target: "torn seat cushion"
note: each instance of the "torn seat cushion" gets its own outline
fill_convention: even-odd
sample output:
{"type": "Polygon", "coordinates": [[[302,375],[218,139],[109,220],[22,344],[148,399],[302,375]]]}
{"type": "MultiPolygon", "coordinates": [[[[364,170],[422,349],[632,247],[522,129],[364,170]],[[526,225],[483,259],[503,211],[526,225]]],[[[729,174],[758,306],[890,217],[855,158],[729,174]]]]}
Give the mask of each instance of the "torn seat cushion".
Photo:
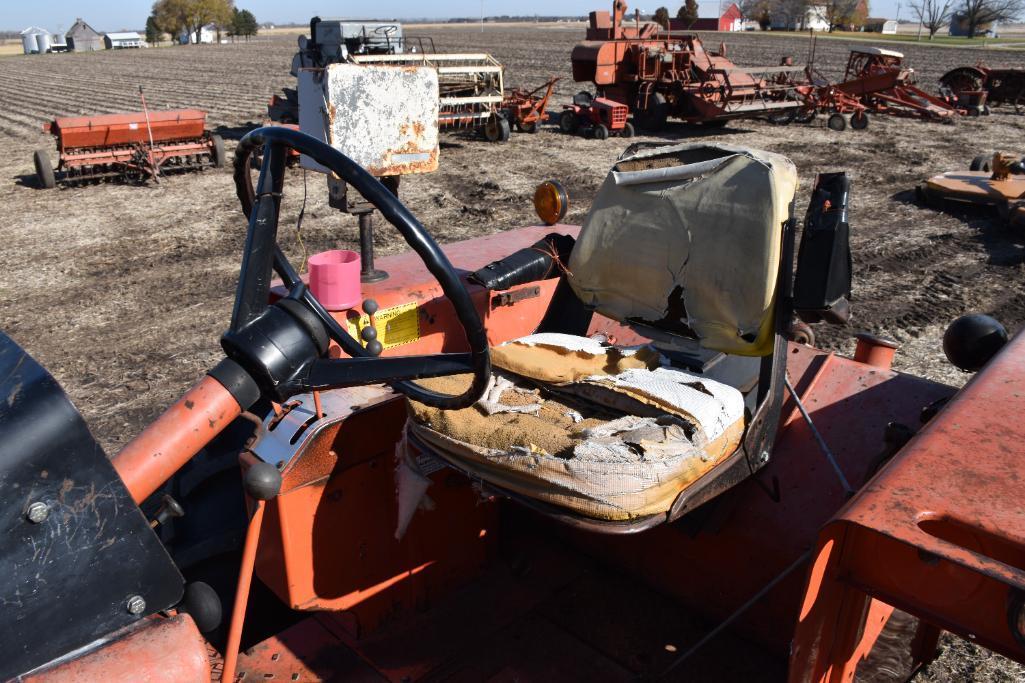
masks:
{"type": "MultiPolygon", "coordinates": [[[[678,494],[738,447],[744,430],[744,406],[742,394],[732,387],[667,366],[665,359],[651,347],[613,348],[587,338],[559,334],[535,334],[492,349],[494,372],[488,392],[477,405],[458,411],[443,411],[410,401],[410,431],[460,469],[502,488],[597,519],[624,520],[667,512],[678,494]]],[[[420,381],[433,390],[454,393],[464,389],[470,376],[453,376],[420,381]]]]}
{"type": "Polygon", "coordinates": [[[774,314],[784,226],[789,217],[798,179],[794,165],[782,155],[721,144],[697,143],[644,150],[618,161],[595,197],[569,260],[570,286],[585,305],[619,322],[640,323],[700,342],[706,349],[754,357],[768,355],[773,349],[774,314]]]}

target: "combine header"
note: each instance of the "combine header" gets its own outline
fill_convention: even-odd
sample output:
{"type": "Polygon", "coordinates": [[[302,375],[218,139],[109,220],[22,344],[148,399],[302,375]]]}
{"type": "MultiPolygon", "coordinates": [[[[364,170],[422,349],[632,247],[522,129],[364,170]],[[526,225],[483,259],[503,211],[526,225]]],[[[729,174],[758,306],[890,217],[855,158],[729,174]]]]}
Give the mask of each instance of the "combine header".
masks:
{"type": "Polygon", "coordinates": [[[624,103],[632,109],[635,123],[645,129],[656,131],[662,128],[670,116],[692,123],[720,123],[730,119],[759,117],[788,110],[796,110],[800,105],[795,96],[796,85],[790,75],[805,71],[803,66],[740,68],[726,58],[723,49],[718,52],[708,52],[696,35],[670,33],[651,23],[641,24],[638,17],[633,28],[624,24],[624,15],[628,5],[622,0],[615,0],[612,13],[601,11],[591,12],[586,40],[574,47],[571,56],[574,81],[593,82],[597,89],[597,96],[624,103]]]}
{"type": "Polygon", "coordinates": [[[56,169],[52,167],[47,150],[39,149],[34,154],[34,163],[39,185],[44,188],[54,188],[57,182],[75,183],[116,179],[140,181],[168,173],[223,166],[225,156],[223,140],[205,129],[206,113],[200,110],[184,109],[152,112],[139,112],[82,117],[59,117],[43,125],[44,132],[52,133],[57,139],[58,162],[56,169]]]}

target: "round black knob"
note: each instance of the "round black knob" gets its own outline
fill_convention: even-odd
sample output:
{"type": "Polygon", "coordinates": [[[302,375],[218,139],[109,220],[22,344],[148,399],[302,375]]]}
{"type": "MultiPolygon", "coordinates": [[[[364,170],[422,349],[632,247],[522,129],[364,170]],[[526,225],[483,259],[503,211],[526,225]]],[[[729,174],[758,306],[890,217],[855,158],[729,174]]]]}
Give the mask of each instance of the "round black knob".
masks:
{"type": "Polygon", "coordinates": [[[371,356],[379,356],[383,350],[383,346],[380,341],[375,339],[370,341],[366,345],[366,349],[371,356]]]}
{"type": "Polygon", "coordinates": [[[964,371],[973,372],[983,367],[1004,345],[1008,339],[1006,329],[994,318],[981,314],[969,314],[960,317],[950,324],[943,336],[943,350],[948,360],[955,366],[964,371]]]}
{"type": "Polygon", "coordinates": [[[377,339],[377,331],[375,327],[370,325],[368,325],[362,329],[360,335],[363,340],[367,342],[377,339]]]}
{"type": "Polygon", "coordinates": [[[278,495],[282,482],[281,475],[277,468],[270,464],[262,461],[253,464],[246,472],[243,483],[246,491],[252,498],[259,500],[269,500],[278,495]]]}
{"type": "Polygon", "coordinates": [[[362,306],[363,311],[370,316],[374,316],[379,309],[378,303],[373,299],[367,299],[363,301],[362,306]]]}
{"type": "Polygon", "coordinates": [[[179,610],[190,615],[201,633],[209,633],[220,625],[222,618],[222,606],[219,596],[213,588],[204,582],[193,582],[186,585],[182,603],[178,606],[179,610]]]}

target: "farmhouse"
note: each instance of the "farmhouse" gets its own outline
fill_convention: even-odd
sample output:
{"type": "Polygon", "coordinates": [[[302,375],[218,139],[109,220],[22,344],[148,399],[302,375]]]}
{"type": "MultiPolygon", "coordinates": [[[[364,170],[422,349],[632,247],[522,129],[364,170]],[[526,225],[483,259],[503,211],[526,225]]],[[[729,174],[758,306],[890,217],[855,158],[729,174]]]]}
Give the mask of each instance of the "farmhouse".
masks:
{"type": "MultiPolygon", "coordinates": [[[[700,17],[693,22],[689,23],[681,19],[676,18],[670,19],[669,28],[673,31],[689,31],[693,30],[710,31],[743,31],[743,16],[741,11],[735,3],[731,3],[722,8],[722,13],[718,14],[719,6],[715,7],[709,15],[700,17]]],[[[699,12],[704,13],[704,6],[699,3],[699,12]]]]}
{"type": "Polygon", "coordinates": [[[199,39],[197,42],[197,36],[195,31],[183,30],[179,35],[179,43],[183,45],[200,43],[205,44],[212,44],[216,42],[217,36],[217,29],[216,25],[211,23],[202,27],[199,33],[199,39]]]}
{"type": "Polygon", "coordinates": [[[787,17],[780,14],[772,16],[771,26],[772,30],[799,30],[828,31],[830,27],[825,6],[821,5],[810,5],[802,16],[787,17]]]}
{"type": "Polygon", "coordinates": [[[104,42],[106,49],[142,48],[143,44],[141,36],[136,32],[112,32],[104,35],[104,42]]]}
{"type": "Polygon", "coordinates": [[[66,32],[66,39],[69,51],[78,52],[102,50],[104,47],[102,36],[90,26],[81,18],[76,18],[75,24],[66,32]]]}

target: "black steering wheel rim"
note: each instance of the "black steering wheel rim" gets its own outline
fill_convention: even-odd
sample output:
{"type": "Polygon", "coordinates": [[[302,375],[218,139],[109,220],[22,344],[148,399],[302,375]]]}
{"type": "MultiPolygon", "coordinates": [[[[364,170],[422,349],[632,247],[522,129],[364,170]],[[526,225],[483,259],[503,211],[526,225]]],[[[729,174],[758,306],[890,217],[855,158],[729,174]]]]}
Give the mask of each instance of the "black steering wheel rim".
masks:
{"type": "MultiPolygon", "coordinates": [[[[407,380],[382,380],[411,399],[441,409],[467,408],[482,396],[490,380],[491,364],[486,331],[469,294],[446,255],[424,227],[400,200],[376,178],[341,152],[317,139],[295,130],[282,127],[260,127],[244,136],[236,149],[234,168],[236,191],[246,217],[250,218],[256,202],[256,195],[249,172],[250,157],[262,147],[265,157],[272,146],[290,148],[308,156],[331,171],[361,194],[400,234],[409,246],[421,259],[452,305],[466,336],[470,349],[470,362],[464,370],[473,374],[471,385],[461,394],[451,395],[434,392],[407,380]]],[[[365,364],[373,363],[372,357],[302,284],[300,276],[276,243],[274,247],[273,268],[288,289],[301,291],[300,298],[315,314],[331,338],[351,357],[363,359],[365,364]]],[[[451,361],[462,354],[437,354],[422,357],[424,365],[433,360],[451,361]]],[[[420,376],[436,376],[441,373],[424,372],[420,376]]],[[[337,359],[341,364],[350,359],[337,359]]]]}

